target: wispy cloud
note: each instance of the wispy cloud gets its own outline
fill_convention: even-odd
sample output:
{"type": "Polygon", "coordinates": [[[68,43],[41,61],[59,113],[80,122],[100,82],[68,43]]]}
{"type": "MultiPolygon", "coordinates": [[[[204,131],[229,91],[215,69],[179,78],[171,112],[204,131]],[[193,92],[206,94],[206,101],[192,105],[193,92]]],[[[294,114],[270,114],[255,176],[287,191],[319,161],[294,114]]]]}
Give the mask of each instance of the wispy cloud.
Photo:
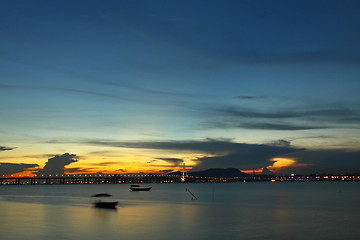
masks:
{"type": "Polygon", "coordinates": [[[249,129],[270,130],[291,130],[293,131],[300,130],[321,129],[330,128],[318,125],[310,126],[312,125],[303,125],[287,123],[278,123],[250,122],[243,122],[245,123],[234,122],[228,121],[230,122],[216,121],[212,121],[208,123],[205,124],[209,127],[212,128],[220,128],[224,129],[237,128],[249,129]]]}
{"type": "Polygon", "coordinates": [[[359,128],[358,125],[360,122],[360,110],[348,108],[333,108],[311,109],[288,110],[274,111],[268,112],[242,108],[229,108],[220,109],[214,110],[215,116],[221,116],[209,120],[203,124],[210,128],[222,128],[226,129],[231,128],[257,129],[268,130],[294,130],[292,131],[301,130],[317,129],[336,128],[359,128]]]}
{"type": "Polygon", "coordinates": [[[250,109],[228,108],[218,109],[218,112],[231,116],[257,118],[274,118],[276,119],[293,118],[316,117],[321,118],[325,118],[329,117],[337,119],[346,120],[351,120],[360,121],[360,113],[359,109],[343,108],[334,108],[312,109],[303,109],[305,110],[300,109],[295,111],[293,110],[287,110],[266,112],[262,112],[250,109]]]}
{"type": "Polygon", "coordinates": [[[360,58],[358,54],[339,51],[317,51],[295,52],[287,52],[285,53],[281,52],[259,51],[245,51],[241,49],[237,51],[231,51],[216,52],[209,50],[208,53],[215,57],[222,60],[231,62],[235,64],[247,64],[251,65],[272,64],[286,65],[293,64],[305,63],[324,62],[337,62],[347,64],[356,65],[360,65],[360,58]]]}
{"type": "Polygon", "coordinates": [[[129,98],[122,96],[118,94],[112,94],[99,91],[94,91],[77,89],[73,88],[59,87],[54,86],[52,87],[43,86],[25,85],[16,85],[0,84],[0,88],[7,90],[9,89],[30,90],[37,90],[50,91],[67,92],[74,93],[78,93],[86,95],[89,95],[102,97],[115,99],[120,100],[130,100],[129,98]]]}
{"type": "Polygon", "coordinates": [[[0,151],[7,151],[15,149],[15,147],[10,147],[0,146],[0,151]]]}
{"type": "MultiPolygon", "coordinates": [[[[141,86],[123,81],[119,80],[113,81],[108,80],[100,79],[94,76],[86,76],[80,73],[66,69],[56,67],[43,63],[39,63],[21,58],[16,57],[12,57],[11,55],[4,52],[0,52],[6,60],[19,64],[23,65],[42,69],[53,72],[59,74],[66,75],[76,79],[84,82],[88,82],[109,86],[113,88],[115,87],[121,89],[130,90],[134,92],[153,96],[164,97],[194,97],[194,95],[188,93],[175,91],[169,91],[152,88],[141,86]]],[[[113,94],[97,91],[92,91],[67,87],[58,87],[54,86],[52,87],[38,86],[26,85],[28,86],[12,85],[0,84],[0,88],[14,89],[17,88],[27,89],[50,90],[63,91],[72,92],[110,98],[131,100],[135,100],[138,98],[131,98],[125,97],[120,94],[113,94]]]]}
{"type": "Polygon", "coordinates": [[[244,100],[248,100],[261,99],[266,97],[264,96],[259,96],[243,95],[239,95],[234,97],[237,99],[244,100]]]}
{"type": "Polygon", "coordinates": [[[0,172],[1,176],[3,174],[7,175],[10,174],[18,173],[40,166],[37,164],[32,164],[14,163],[0,163],[0,172]]]}
{"type": "Polygon", "coordinates": [[[156,160],[161,160],[167,162],[171,164],[175,167],[176,166],[181,166],[181,165],[184,161],[183,159],[175,158],[156,158],[156,160]]]}

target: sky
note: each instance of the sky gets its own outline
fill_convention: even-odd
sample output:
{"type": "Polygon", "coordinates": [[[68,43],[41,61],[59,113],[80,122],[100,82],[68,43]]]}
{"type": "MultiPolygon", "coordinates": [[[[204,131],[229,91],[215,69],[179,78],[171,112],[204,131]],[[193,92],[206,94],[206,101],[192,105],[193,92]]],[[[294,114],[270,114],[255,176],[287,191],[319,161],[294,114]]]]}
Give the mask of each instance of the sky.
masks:
{"type": "Polygon", "coordinates": [[[0,0],[0,174],[137,173],[166,173],[179,170],[185,160],[187,171],[199,171],[211,168],[237,168],[242,171],[262,173],[269,170],[276,174],[349,173],[360,173],[360,57],[360,2],[356,0],[299,0],[173,1],[85,1],[0,0]]]}

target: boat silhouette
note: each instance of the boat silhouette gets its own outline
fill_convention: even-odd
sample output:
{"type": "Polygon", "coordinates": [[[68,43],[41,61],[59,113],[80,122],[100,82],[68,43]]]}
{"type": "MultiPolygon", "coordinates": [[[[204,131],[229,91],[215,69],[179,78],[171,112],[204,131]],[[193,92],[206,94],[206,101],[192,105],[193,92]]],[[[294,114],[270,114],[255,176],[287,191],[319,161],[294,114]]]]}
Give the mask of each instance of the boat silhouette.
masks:
{"type": "Polygon", "coordinates": [[[149,191],[153,188],[151,187],[141,187],[138,185],[131,185],[130,188],[131,191],[149,191]]]}

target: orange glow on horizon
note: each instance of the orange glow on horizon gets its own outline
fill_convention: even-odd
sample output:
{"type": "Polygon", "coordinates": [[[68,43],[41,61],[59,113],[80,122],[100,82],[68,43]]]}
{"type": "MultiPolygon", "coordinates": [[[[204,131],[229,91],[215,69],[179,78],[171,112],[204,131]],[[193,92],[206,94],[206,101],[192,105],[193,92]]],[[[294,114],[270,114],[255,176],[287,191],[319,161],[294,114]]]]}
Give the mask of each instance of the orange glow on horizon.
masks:
{"type": "Polygon", "coordinates": [[[250,175],[255,173],[256,174],[261,174],[262,173],[262,169],[258,169],[254,170],[242,170],[240,171],[250,175]]]}
{"type": "Polygon", "coordinates": [[[296,160],[289,158],[273,158],[272,161],[274,161],[273,165],[268,167],[267,168],[271,171],[275,173],[277,173],[281,171],[283,169],[292,166],[296,166],[296,160]]]}

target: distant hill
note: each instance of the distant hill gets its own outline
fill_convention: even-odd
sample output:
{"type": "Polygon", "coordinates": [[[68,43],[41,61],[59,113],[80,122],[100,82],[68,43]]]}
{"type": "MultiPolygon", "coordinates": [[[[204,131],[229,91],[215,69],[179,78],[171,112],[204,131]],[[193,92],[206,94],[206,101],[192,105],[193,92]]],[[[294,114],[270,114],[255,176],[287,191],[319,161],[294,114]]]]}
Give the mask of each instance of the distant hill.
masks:
{"type": "MultiPolygon", "coordinates": [[[[187,172],[186,174],[190,176],[207,177],[245,177],[249,175],[235,168],[212,168],[203,171],[191,172],[187,172]]],[[[179,172],[173,172],[175,173],[170,173],[170,175],[180,175],[183,173],[179,172]]]]}

